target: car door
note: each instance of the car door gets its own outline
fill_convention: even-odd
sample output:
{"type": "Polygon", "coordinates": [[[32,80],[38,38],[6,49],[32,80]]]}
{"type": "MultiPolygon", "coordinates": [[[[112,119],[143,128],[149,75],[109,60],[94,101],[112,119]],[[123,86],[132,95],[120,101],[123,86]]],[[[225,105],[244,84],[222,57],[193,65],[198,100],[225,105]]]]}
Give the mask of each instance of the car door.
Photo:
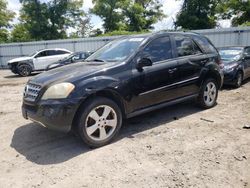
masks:
{"type": "Polygon", "coordinates": [[[53,56],[53,58],[59,60],[69,56],[71,53],[67,51],[61,50],[55,50],[54,54],[55,52],[55,56],[53,56]]]}
{"type": "Polygon", "coordinates": [[[42,70],[46,68],[46,66],[48,58],[48,52],[49,51],[45,50],[40,52],[36,55],[35,56],[33,60],[34,68],[36,70],[42,70]]]}
{"type": "Polygon", "coordinates": [[[244,61],[245,67],[246,77],[250,77],[250,47],[246,47],[244,51],[245,58],[244,61]]]}
{"type": "Polygon", "coordinates": [[[177,61],[172,59],[173,57],[172,47],[172,43],[169,36],[165,36],[154,39],[150,42],[144,47],[135,59],[137,61],[143,58],[151,59],[152,63],[152,66],[145,67],[141,70],[137,70],[135,61],[134,65],[133,72],[135,89],[134,92],[137,95],[134,98],[133,106],[137,109],[143,108],[171,100],[175,98],[175,91],[174,93],[175,88],[174,83],[177,81],[178,77],[177,61]]]}
{"type": "Polygon", "coordinates": [[[177,58],[178,64],[179,76],[180,74],[178,81],[178,89],[177,94],[179,97],[191,95],[196,93],[199,91],[198,82],[203,66],[208,62],[208,56],[204,53],[202,51],[191,38],[181,35],[175,35],[174,38],[175,43],[174,41],[175,54],[177,58]]]}
{"type": "Polygon", "coordinates": [[[48,55],[46,65],[46,67],[52,63],[54,63],[61,59],[63,59],[63,58],[59,52],[58,50],[48,50],[47,54],[48,52],[48,55]]]}

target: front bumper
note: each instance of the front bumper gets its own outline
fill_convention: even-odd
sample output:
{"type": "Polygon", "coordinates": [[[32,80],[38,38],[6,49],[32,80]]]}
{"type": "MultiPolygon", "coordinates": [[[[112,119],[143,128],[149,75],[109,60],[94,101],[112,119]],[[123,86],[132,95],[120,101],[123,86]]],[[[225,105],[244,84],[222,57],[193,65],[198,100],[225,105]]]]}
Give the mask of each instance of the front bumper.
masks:
{"type": "Polygon", "coordinates": [[[69,132],[71,129],[74,117],[78,108],[80,104],[79,100],[68,99],[65,99],[61,100],[50,100],[42,101],[36,104],[27,102],[25,100],[23,101],[22,110],[23,117],[26,119],[29,119],[42,125],[50,129],[51,129],[63,132],[69,132]]]}
{"type": "Polygon", "coordinates": [[[8,67],[14,74],[18,74],[18,72],[16,64],[12,63],[8,63],[8,67]]]}

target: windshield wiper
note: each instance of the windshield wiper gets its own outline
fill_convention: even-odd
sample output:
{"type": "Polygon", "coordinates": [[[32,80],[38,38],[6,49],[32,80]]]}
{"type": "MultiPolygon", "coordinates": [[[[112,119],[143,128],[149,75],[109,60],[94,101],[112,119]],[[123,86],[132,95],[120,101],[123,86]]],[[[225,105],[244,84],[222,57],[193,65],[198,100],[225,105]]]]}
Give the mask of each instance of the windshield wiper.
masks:
{"type": "Polygon", "coordinates": [[[90,59],[92,60],[87,60],[87,62],[95,61],[96,62],[106,62],[104,60],[100,59],[90,59]]]}

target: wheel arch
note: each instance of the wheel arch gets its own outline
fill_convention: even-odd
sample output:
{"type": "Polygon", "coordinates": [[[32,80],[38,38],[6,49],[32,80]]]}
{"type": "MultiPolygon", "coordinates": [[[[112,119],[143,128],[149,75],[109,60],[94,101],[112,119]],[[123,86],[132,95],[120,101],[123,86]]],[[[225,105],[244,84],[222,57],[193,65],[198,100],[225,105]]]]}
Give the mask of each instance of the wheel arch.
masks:
{"type": "Polygon", "coordinates": [[[30,66],[32,71],[34,70],[34,65],[32,61],[18,61],[20,62],[16,62],[16,67],[17,67],[21,65],[26,65],[30,66]]]}
{"type": "Polygon", "coordinates": [[[209,70],[203,72],[202,77],[201,75],[201,79],[199,83],[200,88],[201,88],[205,80],[210,79],[208,78],[212,78],[215,79],[220,89],[221,85],[222,87],[223,81],[223,80],[219,72],[215,71],[209,69],[209,70]]]}
{"type": "Polygon", "coordinates": [[[74,131],[74,130],[77,126],[77,119],[80,115],[80,110],[87,102],[88,101],[96,97],[104,97],[109,99],[115,102],[121,110],[122,116],[122,118],[125,118],[126,116],[126,108],[124,102],[124,101],[120,95],[117,92],[110,89],[103,89],[105,90],[101,90],[89,95],[89,96],[82,101],[81,100],[80,104],[77,109],[74,116],[72,123],[71,129],[74,131]]]}

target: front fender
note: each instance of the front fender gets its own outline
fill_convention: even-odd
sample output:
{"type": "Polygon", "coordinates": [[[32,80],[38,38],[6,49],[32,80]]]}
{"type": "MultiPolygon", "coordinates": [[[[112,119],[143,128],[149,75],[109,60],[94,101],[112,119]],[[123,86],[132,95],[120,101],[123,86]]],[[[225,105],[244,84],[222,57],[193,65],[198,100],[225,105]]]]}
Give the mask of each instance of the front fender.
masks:
{"type": "Polygon", "coordinates": [[[22,64],[26,64],[30,66],[32,69],[33,71],[34,69],[34,64],[32,59],[28,60],[27,60],[16,62],[17,67],[18,66],[22,64]]]}
{"type": "Polygon", "coordinates": [[[112,88],[112,89],[116,88],[117,90],[119,87],[120,81],[117,79],[107,76],[97,76],[99,77],[95,77],[83,80],[75,84],[77,86],[75,90],[74,97],[80,97],[86,98],[86,97],[95,93],[99,91],[112,88]]]}
{"type": "Polygon", "coordinates": [[[111,77],[105,76],[98,76],[100,77],[96,77],[88,79],[82,81],[77,84],[77,88],[75,90],[76,92],[72,94],[75,95],[71,97],[80,99],[79,106],[85,102],[88,99],[95,96],[101,96],[106,97],[116,102],[121,108],[123,114],[125,115],[127,110],[127,103],[125,99],[126,91],[127,89],[125,88],[120,80],[111,77]]]}

